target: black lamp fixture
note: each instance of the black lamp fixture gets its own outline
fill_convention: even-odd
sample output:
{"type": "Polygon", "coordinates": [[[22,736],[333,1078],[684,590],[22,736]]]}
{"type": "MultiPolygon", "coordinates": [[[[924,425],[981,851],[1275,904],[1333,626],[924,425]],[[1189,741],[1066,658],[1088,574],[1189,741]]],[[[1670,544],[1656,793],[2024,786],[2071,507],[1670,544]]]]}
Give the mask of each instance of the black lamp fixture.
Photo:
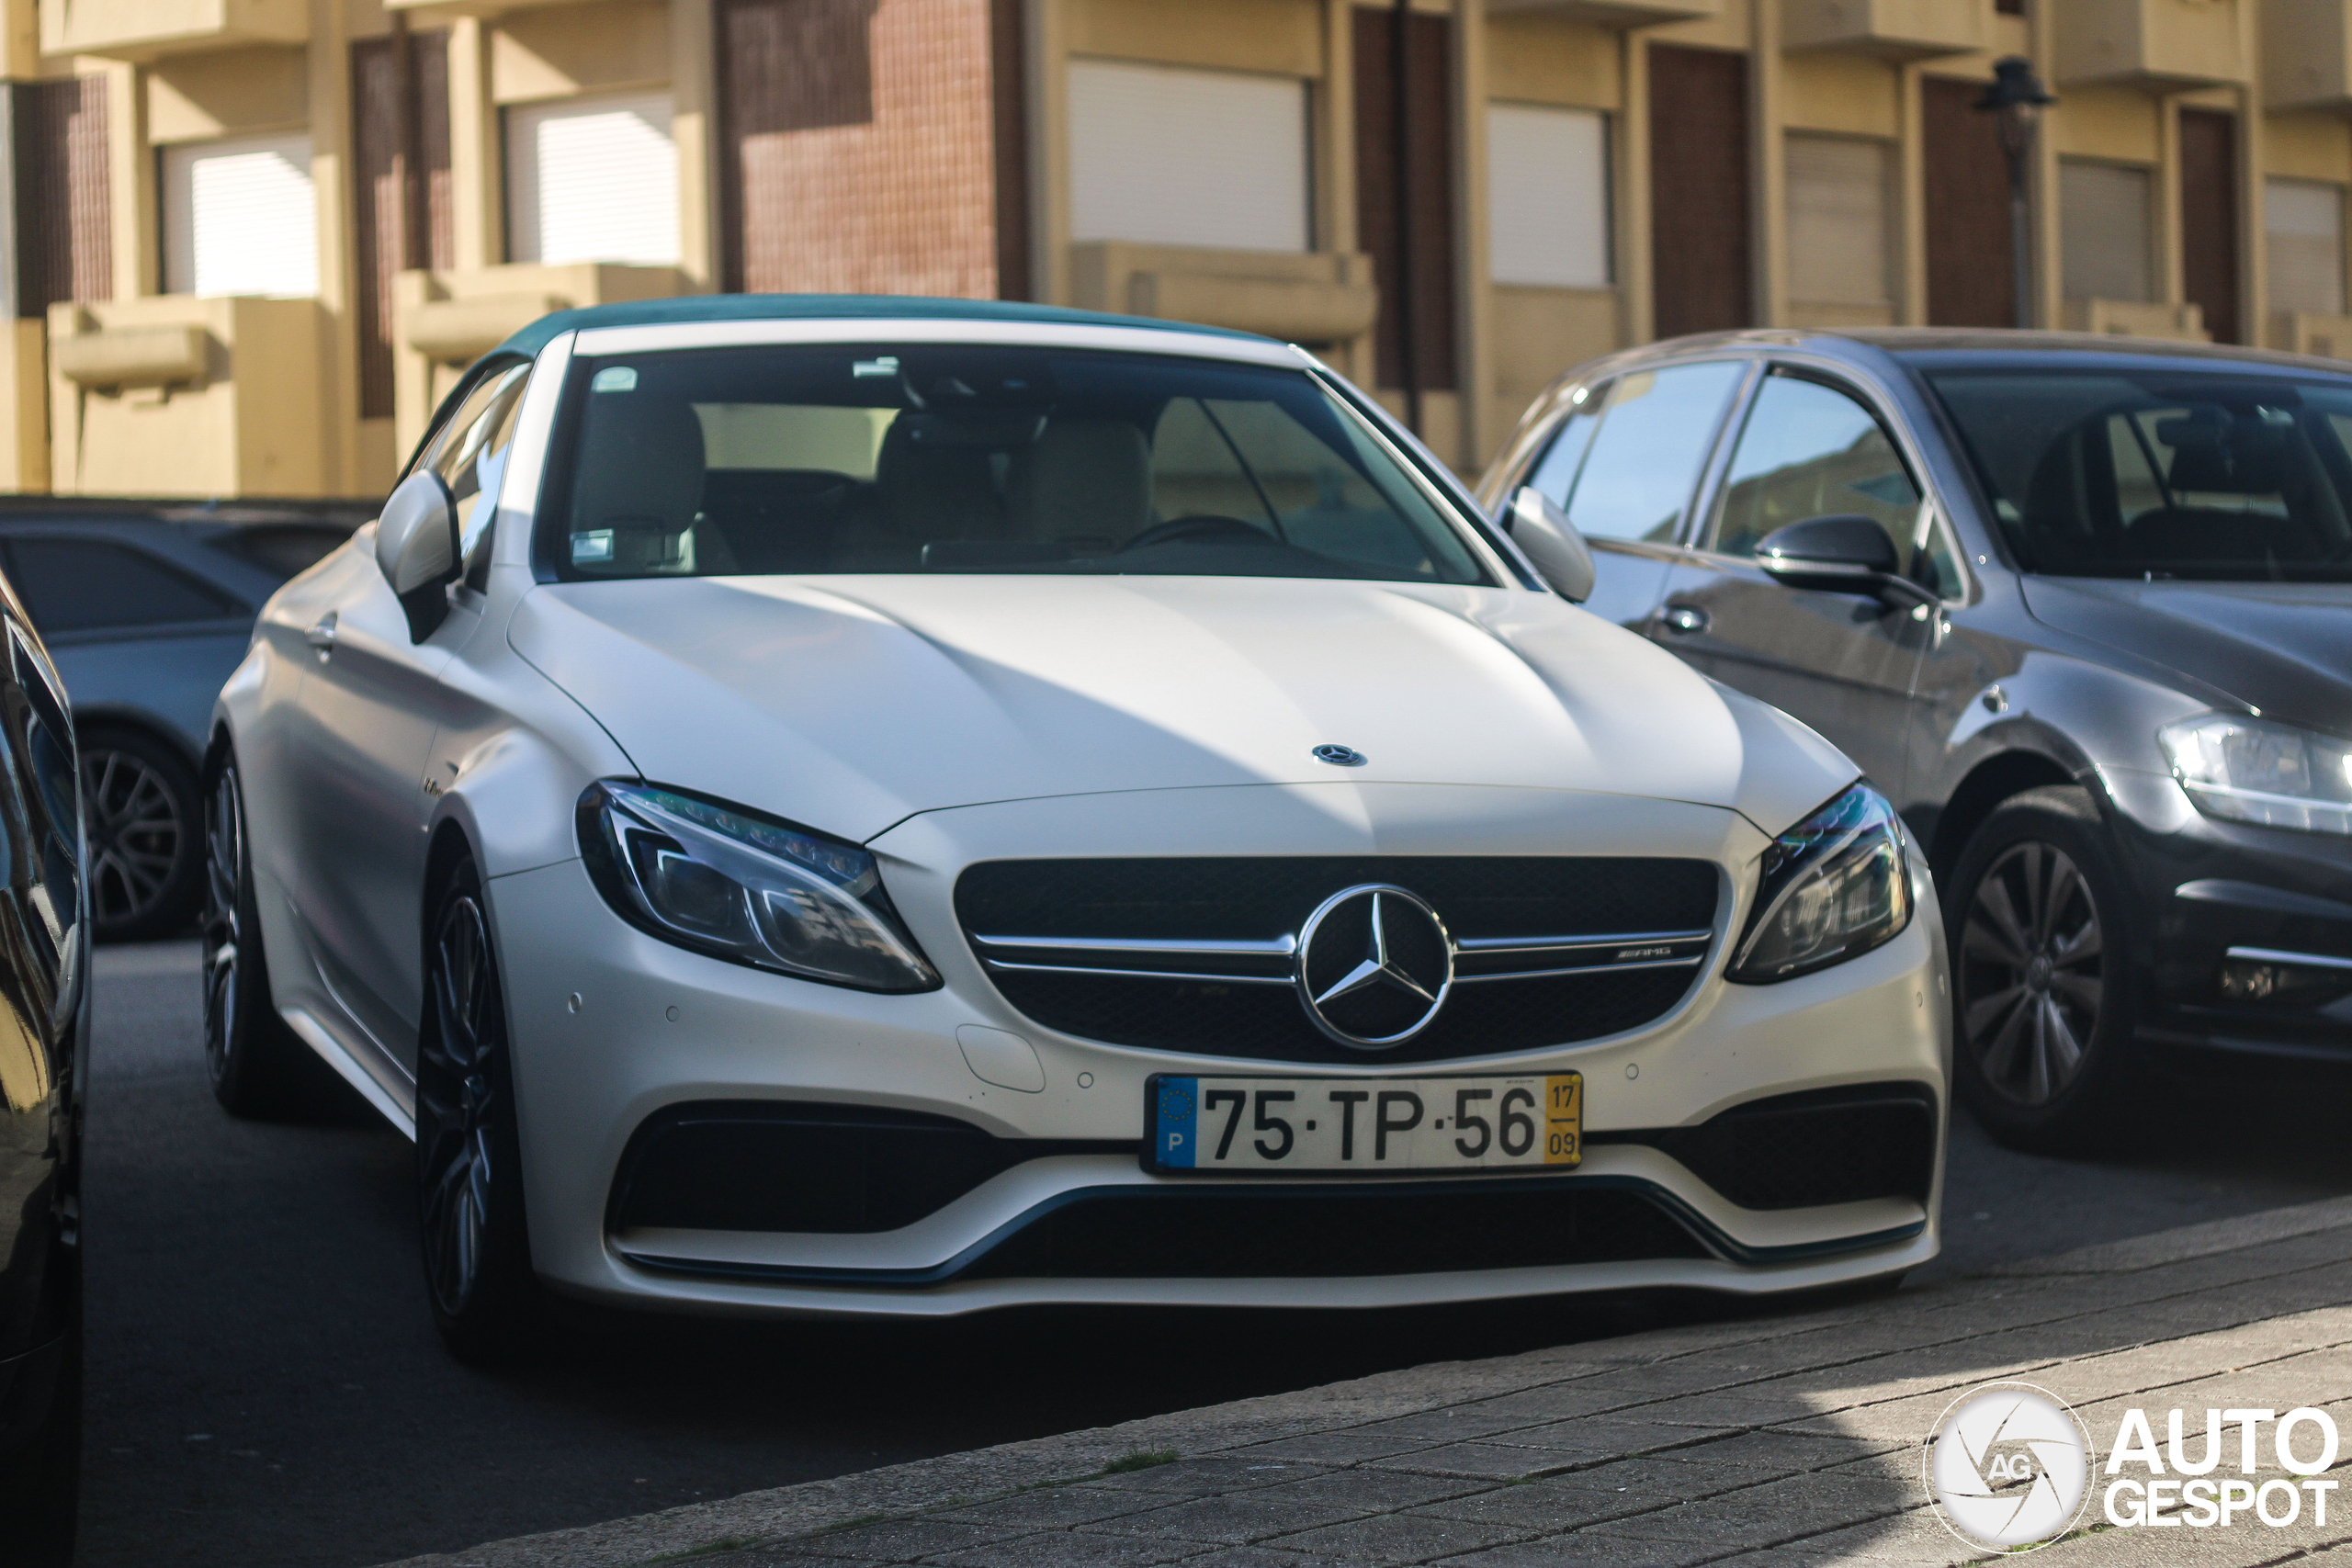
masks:
{"type": "Polygon", "coordinates": [[[2007,56],[1994,62],[1995,79],[1973,107],[1994,114],[2007,165],[2011,208],[2011,232],[2016,326],[2029,329],[2033,323],[2030,248],[2029,239],[2028,165],[2042,108],[2057,102],[2033,73],[2031,62],[2023,56],[2007,56]]]}

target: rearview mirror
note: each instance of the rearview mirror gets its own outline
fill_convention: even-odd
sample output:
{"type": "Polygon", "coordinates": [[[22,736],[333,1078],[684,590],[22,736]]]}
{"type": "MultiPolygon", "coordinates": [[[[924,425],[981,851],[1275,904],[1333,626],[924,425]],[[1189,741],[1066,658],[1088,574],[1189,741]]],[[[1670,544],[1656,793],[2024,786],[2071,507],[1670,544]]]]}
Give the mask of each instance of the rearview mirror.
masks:
{"type": "Polygon", "coordinates": [[[406,612],[413,642],[422,642],[447,616],[446,585],[457,577],[459,554],[458,520],[452,493],[437,473],[423,468],[401,482],[388,498],[377,525],[376,562],[406,612]]]}
{"type": "Polygon", "coordinates": [[[1581,603],[1590,597],[1596,583],[1596,568],[1589,547],[1555,503],[1533,486],[1523,486],[1516,491],[1501,524],[1550,586],[1571,602],[1581,603]]]}
{"type": "Polygon", "coordinates": [[[1867,595],[1892,602],[1935,603],[1935,592],[1900,575],[1901,561],[1893,540],[1878,523],[1861,514],[1835,514],[1816,517],[1782,527],[1767,536],[1756,547],[1757,564],[1781,585],[1793,588],[1867,595]]]}

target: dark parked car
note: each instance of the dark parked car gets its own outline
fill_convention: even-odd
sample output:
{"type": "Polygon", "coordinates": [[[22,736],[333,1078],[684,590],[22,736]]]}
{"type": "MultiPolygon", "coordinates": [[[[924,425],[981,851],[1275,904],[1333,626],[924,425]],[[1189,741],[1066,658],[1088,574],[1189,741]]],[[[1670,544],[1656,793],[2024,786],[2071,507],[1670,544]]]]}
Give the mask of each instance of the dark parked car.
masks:
{"type": "Polygon", "coordinates": [[[1757,332],[1671,341],[1579,367],[1536,402],[1482,489],[1499,517],[1525,485],[1557,505],[1590,543],[1599,570],[1589,607],[1651,637],[1727,684],[1775,703],[1845,749],[1894,799],[1937,867],[1951,941],[1957,1079],[1962,1096],[1997,1136],[2056,1147],[2118,1130],[2123,1093],[2154,1069],[2229,1072],[2256,1060],[2352,1063],[2352,374],[2334,362],[2253,351],[2057,334],[1877,330],[1833,333],[1757,332]]]}
{"type": "Polygon", "coordinates": [[[258,606],[281,584],[340,544],[368,512],[338,516],[336,510],[62,502],[45,499],[0,512],[0,561],[46,641],[75,704],[88,821],[93,933],[101,941],[169,934],[192,920],[201,894],[199,767],[216,695],[244,653],[258,606]]]}
{"type": "Polygon", "coordinates": [[[80,1147],[89,1015],[82,828],[71,722],[57,675],[14,593],[0,588],[0,1563],[46,1568],[71,1561],[79,1468],[81,1416],[80,1147]]]}

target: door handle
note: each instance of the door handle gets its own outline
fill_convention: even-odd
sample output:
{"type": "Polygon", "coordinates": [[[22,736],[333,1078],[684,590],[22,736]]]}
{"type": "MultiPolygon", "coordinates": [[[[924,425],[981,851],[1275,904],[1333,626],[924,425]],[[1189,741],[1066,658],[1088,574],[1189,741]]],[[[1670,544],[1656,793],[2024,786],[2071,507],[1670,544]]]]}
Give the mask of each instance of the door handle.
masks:
{"type": "Polygon", "coordinates": [[[1662,613],[1661,621],[1668,631],[1679,635],[1690,635],[1704,632],[1712,621],[1707,611],[1698,606],[1686,604],[1668,605],[1662,613]]]}
{"type": "Polygon", "coordinates": [[[325,662],[333,653],[337,638],[337,613],[331,611],[304,633],[305,640],[315,651],[321,662],[325,662]]]}

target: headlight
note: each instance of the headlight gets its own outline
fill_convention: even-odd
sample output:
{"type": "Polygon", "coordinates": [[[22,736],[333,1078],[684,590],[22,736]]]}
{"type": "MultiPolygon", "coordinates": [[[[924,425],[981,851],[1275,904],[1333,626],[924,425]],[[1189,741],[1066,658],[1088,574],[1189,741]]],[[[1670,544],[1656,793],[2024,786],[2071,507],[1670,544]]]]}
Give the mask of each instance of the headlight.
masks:
{"type": "Polygon", "coordinates": [[[579,837],[592,878],[618,913],[650,933],[717,957],[812,980],[878,991],[916,991],[938,987],[939,977],[899,923],[880,885],[875,859],[865,850],[664,789],[608,781],[590,785],[578,805],[579,837]]]}
{"type": "Polygon", "coordinates": [[[2169,725],[2157,733],[2174,774],[2199,809],[2212,817],[2276,827],[2352,835],[2352,744],[2275,723],[2216,714],[2169,725]]]}
{"type": "Polygon", "coordinates": [[[1859,783],[1778,838],[1765,854],[1756,904],[1728,971],[1729,980],[1765,984],[1816,970],[1882,946],[1904,931],[1912,914],[1912,902],[1900,820],[1891,805],[1874,790],[1859,783]]]}

